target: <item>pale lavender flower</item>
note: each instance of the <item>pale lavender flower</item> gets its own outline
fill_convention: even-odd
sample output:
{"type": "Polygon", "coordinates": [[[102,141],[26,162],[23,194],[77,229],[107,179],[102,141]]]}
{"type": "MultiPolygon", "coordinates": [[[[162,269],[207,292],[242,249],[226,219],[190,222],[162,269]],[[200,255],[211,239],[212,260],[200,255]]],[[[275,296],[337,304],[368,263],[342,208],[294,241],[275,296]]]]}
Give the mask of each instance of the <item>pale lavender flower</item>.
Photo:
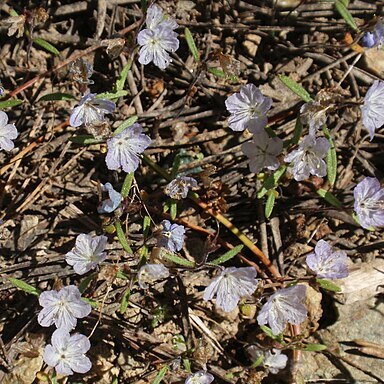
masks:
{"type": "Polygon", "coordinates": [[[108,182],[106,184],[102,186],[102,188],[103,192],[107,192],[109,197],[109,198],[102,201],[99,205],[97,209],[98,213],[103,214],[112,212],[118,208],[122,200],[122,195],[114,189],[112,185],[108,182]]]}
{"type": "Polygon", "coordinates": [[[290,164],[289,169],[296,181],[300,181],[308,178],[312,174],[321,177],[325,176],[327,173],[327,165],[323,158],[325,157],[330,146],[328,141],[325,137],[316,138],[311,135],[306,135],[303,139],[298,148],[285,156],[284,161],[290,164]]]}
{"type": "Polygon", "coordinates": [[[14,124],[8,124],[8,117],[6,113],[2,111],[0,111],[0,150],[10,151],[14,148],[14,144],[12,140],[16,139],[18,135],[18,132],[14,124]]]}
{"type": "Polygon", "coordinates": [[[167,220],[163,220],[161,224],[163,228],[157,240],[157,246],[165,248],[172,252],[180,251],[182,247],[184,242],[184,238],[185,230],[184,226],[176,224],[171,224],[171,222],[167,220]]]}
{"type": "Polygon", "coordinates": [[[73,109],[70,116],[70,125],[73,127],[78,127],[83,124],[86,126],[90,126],[98,122],[104,121],[104,115],[112,113],[116,107],[115,103],[109,100],[103,99],[96,99],[96,93],[90,93],[83,96],[80,101],[78,106],[73,109]]]}
{"type": "Polygon", "coordinates": [[[58,329],[52,334],[51,343],[46,346],[44,351],[43,358],[44,362],[49,366],[54,367],[58,374],[67,375],[71,375],[74,373],[86,373],[91,369],[92,365],[91,360],[84,354],[89,350],[91,345],[89,340],[86,336],[77,333],[71,336],[67,330],[61,328],[58,329]]]}
{"type": "Polygon", "coordinates": [[[348,259],[346,252],[340,250],[338,251],[334,251],[329,243],[323,240],[319,240],[316,245],[314,253],[309,254],[306,258],[306,263],[311,270],[315,272],[316,276],[320,278],[337,279],[347,277],[349,273],[347,265],[348,259]]]}
{"type": "Polygon", "coordinates": [[[269,372],[273,374],[277,374],[281,370],[285,368],[288,360],[288,357],[280,352],[282,351],[277,349],[272,349],[272,351],[264,351],[260,349],[254,345],[250,345],[247,349],[248,354],[249,354],[252,361],[257,361],[262,355],[263,357],[262,364],[269,372]]]}
{"type": "Polygon", "coordinates": [[[171,30],[178,28],[178,25],[176,21],[172,18],[168,16],[164,15],[163,11],[162,10],[158,5],[155,4],[150,6],[147,10],[146,21],[146,27],[151,30],[153,30],[158,27],[162,26],[171,30]]]}
{"type": "Polygon", "coordinates": [[[164,279],[169,277],[169,270],[162,264],[146,264],[139,269],[138,274],[138,280],[139,286],[143,289],[148,289],[149,287],[147,283],[152,283],[158,280],[164,279]]]}
{"type": "Polygon", "coordinates": [[[372,177],[366,177],[359,183],[358,183],[354,190],[354,209],[358,219],[362,227],[367,229],[384,227],[384,188],[381,188],[379,180],[372,177]]]}
{"type": "Polygon", "coordinates": [[[268,324],[274,335],[277,335],[284,331],[287,323],[298,325],[302,323],[306,318],[307,314],[307,310],[303,302],[306,297],[306,285],[296,285],[291,287],[282,289],[270,296],[268,300],[263,306],[257,318],[258,324],[263,325],[268,324]]]}
{"type": "Polygon", "coordinates": [[[146,24],[146,28],[139,33],[137,39],[138,43],[141,47],[139,53],[139,63],[146,65],[153,61],[153,63],[161,69],[165,69],[170,64],[170,57],[168,52],[175,52],[179,47],[179,42],[177,38],[178,34],[174,31],[178,26],[175,20],[164,15],[160,7],[153,5],[147,9],[146,24]]]}
{"type": "Polygon", "coordinates": [[[121,168],[128,173],[134,172],[139,166],[139,155],[150,145],[151,141],[150,137],[142,133],[144,131],[139,123],[135,123],[110,139],[107,142],[108,149],[105,161],[109,170],[116,170],[121,168]]]}
{"type": "Polygon", "coordinates": [[[381,49],[384,43],[384,28],[383,19],[379,19],[375,26],[374,26],[373,30],[365,33],[359,42],[360,45],[367,48],[372,48],[376,46],[380,49],[381,49]]]}
{"type": "Polygon", "coordinates": [[[191,177],[181,176],[177,177],[168,184],[165,189],[165,194],[174,199],[181,200],[179,199],[185,198],[187,197],[189,190],[189,189],[198,187],[197,186],[197,181],[193,178],[191,177]]]}
{"type": "Polygon", "coordinates": [[[77,236],[75,246],[71,251],[66,254],[66,261],[69,265],[73,266],[74,270],[77,274],[82,275],[94,268],[101,262],[105,260],[106,256],[106,252],[104,252],[108,239],[107,237],[102,235],[93,237],[93,236],[86,234],[81,234],[77,236]]]}
{"type": "Polygon", "coordinates": [[[263,130],[268,123],[268,119],[266,115],[267,111],[272,107],[272,99],[264,96],[254,84],[248,84],[241,87],[240,92],[232,95],[227,98],[225,102],[226,107],[231,115],[228,121],[229,127],[234,131],[241,131],[248,129],[253,133],[257,133],[263,130]]]}
{"type": "Polygon", "coordinates": [[[235,309],[241,298],[252,295],[256,289],[258,282],[256,278],[257,273],[255,268],[251,267],[244,267],[240,268],[234,267],[230,267],[223,270],[218,277],[216,277],[204,291],[203,299],[206,301],[212,300],[215,295],[216,297],[216,306],[226,312],[230,312],[235,309]]]}
{"type": "Polygon", "coordinates": [[[141,47],[139,53],[139,63],[146,65],[153,61],[154,64],[161,69],[165,69],[169,66],[171,59],[168,52],[175,52],[179,47],[179,42],[177,38],[178,34],[172,30],[164,26],[160,25],[153,30],[147,29],[142,30],[138,35],[137,39],[138,43],[141,47]]]}
{"type": "Polygon", "coordinates": [[[56,328],[61,328],[69,331],[75,328],[77,323],[77,318],[83,318],[89,315],[92,307],[81,299],[81,295],[78,288],[72,284],[68,286],[64,287],[59,291],[54,290],[42,292],[39,297],[39,304],[43,307],[38,316],[38,323],[44,327],[48,327],[55,323],[56,328]]]}
{"type": "Polygon", "coordinates": [[[384,124],[384,81],[375,80],[373,84],[369,89],[366,94],[363,105],[361,107],[362,118],[363,124],[368,131],[370,136],[370,140],[372,140],[375,134],[376,129],[381,128],[384,124]]]}
{"type": "Polygon", "coordinates": [[[264,168],[272,170],[276,170],[280,164],[277,157],[282,152],[283,146],[283,142],[280,138],[276,137],[269,137],[267,133],[264,130],[259,133],[254,134],[251,142],[247,142],[242,144],[241,148],[244,153],[249,159],[249,167],[251,172],[256,173],[260,172],[264,168]]]}
{"type": "Polygon", "coordinates": [[[213,382],[214,380],[214,376],[209,373],[205,371],[198,371],[188,376],[185,382],[185,384],[209,384],[213,382]]]}

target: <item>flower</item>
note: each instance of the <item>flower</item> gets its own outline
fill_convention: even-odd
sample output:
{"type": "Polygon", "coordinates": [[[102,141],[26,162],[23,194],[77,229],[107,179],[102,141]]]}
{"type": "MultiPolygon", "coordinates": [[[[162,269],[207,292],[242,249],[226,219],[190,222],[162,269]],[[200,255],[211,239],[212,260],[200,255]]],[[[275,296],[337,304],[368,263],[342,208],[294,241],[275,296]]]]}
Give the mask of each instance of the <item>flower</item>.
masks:
{"type": "Polygon", "coordinates": [[[12,140],[16,139],[18,135],[18,132],[14,124],[8,124],[8,117],[6,113],[2,111],[0,111],[0,150],[5,149],[3,150],[10,151],[14,148],[14,144],[12,140]]]}
{"type": "Polygon", "coordinates": [[[160,7],[153,5],[147,9],[146,24],[147,28],[143,30],[138,34],[137,39],[138,43],[141,47],[139,53],[139,62],[145,65],[153,61],[155,65],[164,70],[170,64],[170,57],[168,52],[175,52],[179,47],[179,42],[177,38],[178,34],[174,31],[178,26],[175,20],[169,17],[165,17],[160,7]]]}
{"type": "Polygon", "coordinates": [[[363,36],[360,41],[360,45],[366,48],[372,48],[376,46],[380,49],[381,49],[384,43],[384,28],[383,19],[379,19],[372,31],[366,32],[363,36]]]}
{"type": "Polygon", "coordinates": [[[71,336],[67,330],[61,328],[58,329],[52,334],[51,343],[46,346],[44,351],[43,358],[44,362],[49,366],[54,367],[58,374],[67,375],[72,375],[74,372],[79,373],[86,373],[91,369],[92,365],[90,359],[85,354],[90,348],[90,341],[86,336],[77,333],[71,336]]]}
{"type": "Polygon", "coordinates": [[[122,195],[114,189],[112,185],[108,182],[106,184],[102,186],[102,188],[103,192],[107,192],[109,197],[109,198],[102,201],[99,205],[97,209],[98,213],[103,214],[112,212],[118,208],[122,200],[122,195]]]}
{"type": "Polygon", "coordinates": [[[187,197],[189,190],[189,189],[198,187],[197,186],[197,182],[194,178],[190,177],[181,176],[177,177],[168,184],[165,189],[165,194],[174,199],[181,200],[179,199],[185,198],[187,197]]]}
{"type": "Polygon", "coordinates": [[[148,289],[149,287],[147,283],[152,283],[158,280],[163,279],[169,277],[169,270],[162,264],[146,264],[139,269],[138,274],[138,278],[139,286],[143,289],[148,289]]]}
{"type": "Polygon", "coordinates": [[[70,116],[70,125],[73,127],[78,127],[82,125],[89,126],[95,124],[95,123],[104,121],[104,115],[111,113],[115,110],[116,106],[114,102],[104,99],[96,99],[96,93],[90,93],[83,96],[80,101],[78,106],[73,109],[70,116]]]}
{"type": "Polygon", "coordinates": [[[381,128],[384,124],[384,81],[375,80],[373,84],[369,89],[366,94],[363,105],[361,107],[362,118],[363,124],[368,131],[370,136],[370,140],[372,140],[375,134],[376,129],[381,128]]]}
{"type": "Polygon", "coordinates": [[[63,288],[59,291],[54,290],[42,292],[39,297],[39,304],[43,307],[38,316],[38,323],[44,327],[50,327],[53,323],[57,327],[69,331],[75,328],[78,318],[83,318],[89,315],[92,307],[81,299],[81,295],[78,288],[72,284],[63,288]]]}
{"type": "Polygon", "coordinates": [[[147,10],[146,20],[146,24],[147,28],[153,30],[159,26],[163,26],[164,27],[173,30],[179,27],[177,23],[173,18],[165,16],[161,8],[155,4],[150,6],[147,10]]]}
{"type": "Polygon", "coordinates": [[[354,190],[354,209],[360,224],[364,228],[369,229],[373,228],[384,227],[384,188],[381,188],[380,183],[377,178],[370,177],[366,177],[359,183],[358,183],[354,190]]]}
{"type": "Polygon", "coordinates": [[[180,251],[182,247],[184,242],[184,238],[185,230],[184,226],[176,224],[172,224],[167,220],[163,220],[161,224],[163,228],[160,235],[157,240],[157,246],[165,248],[172,252],[180,251]]]}
{"type": "Polygon", "coordinates": [[[142,133],[144,131],[139,123],[135,123],[110,139],[107,142],[108,149],[105,161],[109,170],[118,170],[121,166],[123,170],[128,173],[134,172],[139,166],[139,155],[150,145],[151,141],[150,137],[142,133]]]}
{"type": "Polygon", "coordinates": [[[326,163],[323,159],[326,155],[329,148],[329,143],[326,138],[322,137],[316,139],[313,135],[306,135],[303,139],[298,148],[285,156],[284,161],[290,163],[290,171],[297,182],[308,178],[312,174],[321,177],[325,176],[327,172],[327,167],[326,163]]]}
{"type": "Polygon", "coordinates": [[[250,356],[253,361],[257,361],[262,355],[263,357],[262,364],[269,372],[273,374],[277,374],[279,370],[285,369],[288,359],[288,358],[285,354],[281,354],[281,350],[276,349],[272,349],[272,351],[264,351],[260,349],[254,345],[250,345],[246,350],[250,356]]]}
{"type": "Polygon", "coordinates": [[[260,172],[264,168],[272,170],[276,170],[280,164],[277,157],[282,151],[283,147],[283,141],[277,137],[270,138],[264,130],[259,133],[254,133],[252,140],[253,141],[242,144],[241,148],[244,153],[249,159],[249,167],[251,172],[256,173],[260,172]]]}
{"type": "Polygon", "coordinates": [[[268,324],[274,335],[280,334],[285,328],[287,322],[293,324],[298,325],[304,321],[307,315],[307,310],[302,302],[305,300],[306,294],[306,286],[301,284],[279,290],[269,297],[268,301],[263,306],[257,318],[258,324],[263,325],[268,324]]]}
{"type": "Polygon", "coordinates": [[[213,382],[214,380],[214,376],[209,373],[205,371],[198,371],[188,376],[185,382],[185,384],[209,384],[213,382]]]}
{"type": "Polygon", "coordinates": [[[259,89],[253,84],[248,84],[241,87],[240,92],[232,95],[227,98],[225,102],[226,107],[231,115],[228,121],[229,127],[234,131],[241,131],[248,129],[253,133],[257,133],[264,129],[268,122],[266,114],[272,105],[272,99],[267,97],[263,96],[259,89]]]}
{"type": "Polygon", "coordinates": [[[101,262],[106,259],[106,253],[104,252],[108,239],[107,237],[102,235],[93,237],[87,234],[81,234],[77,236],[75,246],[71,251],[66,254],[66,262],[73,267],[77,274],[82,275],[94,268],[101,262]]]}
{"type": "Polygon", "coordinates": [[[251,267],[244,267],[240,268],[234,267],[230,267],[224,269],[219,276],[215,278],[205,290],[203,297],[204,301],[212,300],[216,294],[216,306],[226,312],[230,312],[235,309],[239,301],[243,297],[252,295],[256,289],[258,282],[256,278],[257,273],[255,268],[251,267]]]}
{"type": "Polygon", "coordinates": [[[316,273],[316,276],[320,278],[337,279],[347,277],[349,273],[347,265],[348,258],[346,252],[342,251],[333,251],[333,250],[330,244],[323,240],[319,240],[316,245],[314,253],[309,254],[306,258],[306,262],[308,266],[312,271],[316,273]]]}

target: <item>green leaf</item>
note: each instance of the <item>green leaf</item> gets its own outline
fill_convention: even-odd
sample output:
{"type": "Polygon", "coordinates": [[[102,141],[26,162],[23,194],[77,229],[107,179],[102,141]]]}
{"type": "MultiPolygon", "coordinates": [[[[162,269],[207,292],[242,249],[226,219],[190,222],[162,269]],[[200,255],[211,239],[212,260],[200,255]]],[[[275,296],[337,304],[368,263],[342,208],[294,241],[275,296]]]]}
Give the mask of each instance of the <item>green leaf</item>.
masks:
{"type": "Polygon", "coordinates": [[[23,101],[19,99],[14,99],[12,100],[0,101],[0,108],[1,110],[5,108],[14,107],[19,105],[23,103],[23,101]]]}
{"type": "Polygon", "coordinates": [[[279,75],[280,80],[292,91],[297,95],[303,100],[307,102],[311,101],[312,99],[310,95],[301,85],[291,78],[287,76],[283,75],[279,75]]]}
{"type": "Polygon", "coordinates": [[[70,141],[76,144],[84,145],[88,145],[102,143],[106,140],[101,139],[97,139],[92,135],[78,135],[69,138],[70,141]]]}
{"type": "Polygon", "coordinates": [[[101,303],[93,299],[82,297],[81,299],[85,302],[91,305],[92,308],[99,308],[101,305],[101,303]]]}
{"type": "Polygon", "coordinates": [[[289,143],[290,145],[294,145],[298,144],[302,134],[302,130],[303,126],[299,115],[296,120],[295,127],[292,139],[291,140],[289,143]]]}
{"type": "Polygon", "coordinates": [[[130,254],[133,254],[133,252],[128,242],[124,231],[121,225],[121,223],[120,221],[116,221],[115,225],[116,227],[116,231],[118,238],[119,241],[125,251],[130,254]]]}
{"type": "Polygon", "coordinates": [[[227,252],[218,258],[217,258],[210,262],[210,264],[218,265],[222,264],[231,259],[235,256],[242,250],[243,246],[244,245],[239,245],[231,249],[227,252]]]}
{"type": "Polygon", "coordinates": [[[262,325],[260,327],[263,332],[268,336],[274,340],[275,340],[279,339],[279,335],[274,335],[272,331],[268,326],[262,325]]]}
{"type": "Polygon", "coordinates": [[[316,279],[316,281],[319,285],[322,288],[329,291],[337,292],[341,292],[341,288],[332,282],[328,280],[322,279],[316,279]]]}
{"type": "Polygon", "coordinates": [[[354,31],[359,32],[359,28],[356,23],[353,17],[349,11],[347,7],[349,3],[342,0],[336,0],[335,5],[336,9],[345,21],[354,31]]]}
{"type": "Polygon", "coordinates": [[[185,33],[185,37],[190,51],[195,61],[198,63],[200,62],[200,58],[195,42],[191,33],[189,29],[186,27],[184,31],[185,33]]]}
{"type": "Polygon", "coordinates": [[[271,190],[269,190],[267,194],[268,196],[265,207],[265,217],[268,219],[272,213],[274,206],[276,198],[277,192],[273,189],[271,190]]]}
{"type": "Polygon", "coordinates": [[[51,44],[45,40],[41,38],[35,38],[34,40],[33,38],[33,43],[34,43],[51,53],[55,55],[60,55],[60,52],[51,44]]]}
{"type": "Polygon", "coordinates": [[[336,180],[337,174],[337,157],[336,150],[333,139],[332,138],[327,127],[323,125],[323,131],[330,144],[330,147],[327,153],[326,159],[327,163],[327,176],[329,183],[333,186],[336,180]]]}
{"type": "Polygon", "coordinates": [[[124,314],[127,309],[129,304],[130,293],[130,288],[127,288],[124,292],[120,305],[120,310],[119,308],[120,313],[124,314]]]}
{"type": "Polygon", "coordinates": [[[187,267],[192,268],[196,267],[195,266],[195,263],[180,257],[174,254],[170,253],[164,253],[164,257],[168,260],[176,264],[187,267]]]}
{"type": "Polygon", "coordinates": [[[78,288],[81,294],[83,294],[91,282],[97,275],[97,273],[93,273],[81,280],[79,285],[78,288]]]}
{"type": "Polygon", "coordinates": [[[281,177],[283,176],[286,171],[287,167],[283,165],[278,169],[264,181],[263,185],[261,189],[258,193],[257,198],[260,199],[266,195],[269,190],[274,189],[278,186],[278,182],[281,177]]]}
{"type": "Polygon", "coordinates": [[[125,88],[124,87],[127,77],[132,65],[132,61],[130,60],[129,60],[122,70],[119,77],[116,81],[115,88],[116,92],[121,91],[125,88]]]}
{"type": "Polygon", "coordinates": [[[264,359],[264,355],[262,354],[256,359],[258,360],[256,360],[252,363],[251,368],[257,368],[262,363],[264,359]]]}
{"type": "Polygon", "coordinates": [[[119,269],[116,274],[116,278],[120,278],[124,280],[128,280],[129,278],[129,276],[124,273],[119,269]]]}
{"type": "Polygon", "coordinates": [[[167,365],[165,365],[158,373],[154,380],[153,380],[152,384],[160,384],[163,379],[165,375],[168,370],[169,366],[167,365]]]}
{"type": "Polygon", "coordinates": [[[96,99],[104,99],[111,100],[116,99],[120,97],[126,96],[128,93],[128,91],[122,90],[114,92],[107,92],[101,93],[96,96],[96,99]]]}
{"type": "Polygon", "coordinates": [[[175,157],[173,161],[172,167],[171,174],[172,179],[176,178],[181,162],[181,157],[179,152],[175,157]]]}
{"type": "Polygon", "coordinates": [[[327,346],[322,344],[321,344],[307,343],[309,344],[304,344],[306,345],[302,348],[299,348],[305,351],[309,351],[316,352],[322,351],[327,349],[327,346]]]}
{"type": "Polygon", "coordinates": [[[10,277],[11,278],[8,278],[11,284],[29,294],[36,295],[34,296],[39,296],[41,292],[41,291],[29,284],[19,279],[10,277]]]}
{"type": "Polygon", "coordinates": [[[174,220],[177,216],[177,201],[176,201],[172,199],[171,202],[170,207],[170,211],[171,219],[174,220]]]}
{"type": "Polygon", "coordinates": [[[131,116],[131,117],[121,123],[114,132],[113,135],[114,136],[120,133],[126,129],[127,128],[134,124],[138,119],[138,117],[136,116],[131,116]]]}
{"type": "Polygon", "coordinates": [[[317,189],[317,194],[329,203],[334,206],[338,208],[340,208],[342,207],[342,203],[330,192],[323,189],[319,189],[318,191],[317,189]]]}
{"type": "Polygon", "coordinates": [[[55,92],[57,93],[53,93],[47,94],[41,97],[38,101],[38,102],[43,101],[63,101],[76,99],[71,95],[66,93],[55,92]]]}
{"type": "Polygon", "coordinates": [[[129,194],[132,184],[134,177],[134,172],[130,172],[132,173],[127,173],[126,177],[125,177],[121,191],[121,194],[123,198],[127,197],[129,194]]]}
{"type": "Polygon", "coordinates": [[[208,67],[208,72],[220,78],[225,78],[226,76],[223,70],[220,69],[215,67],[210,67],[209,69],[208,67]]]}

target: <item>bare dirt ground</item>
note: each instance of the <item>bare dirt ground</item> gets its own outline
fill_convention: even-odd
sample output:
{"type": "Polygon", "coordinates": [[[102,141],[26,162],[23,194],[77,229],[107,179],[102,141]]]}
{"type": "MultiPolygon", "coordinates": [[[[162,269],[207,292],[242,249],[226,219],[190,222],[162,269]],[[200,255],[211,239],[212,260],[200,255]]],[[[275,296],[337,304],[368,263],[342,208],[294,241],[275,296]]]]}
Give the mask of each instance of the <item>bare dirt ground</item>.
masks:
{"type": "MultiPolygon", "coordinates": [[[[84,145],[70,140],[75,136],[89,134],[84,128],[72,128],[68,121],[71,111],[84,92],[69,72],[69,65],[80,57],[93,64],[93,84],[88,87],[95,93],[112,92],[121,73],[134,53],[135,39],[144,19],[139,0],[43,1],[2,1],[0,5],[0,75],[5,97],[22,103],[4,109],[19,131],[13,152],[0,151],[0,274],[1,383],[54,383],[41,354],[53,331],[37,324],[38,298],[14,286],[8,278],[17,278],[42,291],[69,284],[85,284],[84,296],[96,303],[91,315],[81,321],[75,330],[91,337],[89,356],[94,366],[87,374],[56,378],[59,383],[153,383],[162,368],[166,367],[163,383],[183,383],[188,375],[188,362],[193,372],[207,369],[218,383],[325,383],[381,382],[384,375],[383,325],[384,308],[381,294],[384,274],[382,232],[362,229],[353,218],[353,188],[364,175],[384,180],[383,131],[378,131],[371,142],[361,123],[358,109],[347,106],[329,114],[327,124],[333,138],[337,156],[337,178],[331,192],[342,202],[342,208],[335,208],[316,192],[330,187],[326,178],[312,177],[299,183],[287,174],[280,180],[272,216],[265,218],[265,198],[256,198],[264,180],[250,172],[240,144],[250,138],[248,133],[230,131],[224,101],[243,84],[253,83],[274,102],[268,115],[270,128],[283,140],[292,136],[302,100],[281,82],[279,75],[288,75],[315,97],[321,90],[335,89],[347,99],[360,101],[373,81],[384,77],[384,50],[366,50],[338,88],[338,83],[359,54],[346,39],[346,32],[358,38],[334,7],[334,1],[189,1],[158,1],[162,9],[177,20],[180,46],[166,71],[134,60],[113,114],[107,117],[109,131],[134,115],[153,141],[144,154],[159,167],[170,173],[176,155],[182,160],[179,170],[198,179],[200,205],[186,198],[179,203],[175,221],[187,227],[185,244],[179,254],[184,259],[202,264],[242,242],[214,214],[218,211],[249,238],[287,280],[306,275],[305,256],[321,238],[349,254],[351,275],[337,283],[344,291],[336,295],[314,287],[310,292],[309,319],[302,329],[306,342],[327,345],[327,349],[316,352],[286,350],[290,360],[285,370],[265,378],[262,368],[250,368],[252,362],[244,350],[250,344],[274,345],[255,321],[263,291],[277,282],[252,249],[245,248],[225,266],[256,266],[264,287],[245,306],[228,314],[201,298],[214,273],[212,269],[171,265],[171,278],[154,283],[148,291],[140,288],[133,276],[144,253],[153,254],[155,226],[170,215],[164,212],[166,180],[144,160],[136,172],[131,191],[119,214],[99,215],[96,208],[101,200],[100,183],[110,182],[120,191],[125,175],[122,171],[109,171],[105,164],[106,141],[84,145]],[[99,268],[81,277],[65,262],[64,255],[72,248],[79,233],[107,234],[109,256],[99,268]],[[8,36],[9,25],[3,21],[15,12],[26,16],[39,7],[44,7],[48,17],[19,35],[8,36]],[[197,64],[187,47],[184,28],[190,29],[201,58],[197,64]],[[115,221],[121,223],[134,254],[129,254],[119,241],[115,231],[115,221]],[[42,96],[60,92],[74,96],[72,100],[44,101],[42,96]],[[122,49],[107,53],[108,40],[112,38],[124,38],[122,49]],[[58,48],[56,55],[32,41],[38,37],[58,48]],[[151,217],[150,233],[143,235],[143,219],[151,217]],[[207,68],[217,68],[224,76],[218,77],[207,68]],[[120,307],[130,292],[126,308],[120,307]]],[[[359,26],[365,26],[382,11],[382,1],[351,0],[348,9],[359,26]]],[[[287,332],[289,342],[298,342],[295,338],[287,332]]]]}

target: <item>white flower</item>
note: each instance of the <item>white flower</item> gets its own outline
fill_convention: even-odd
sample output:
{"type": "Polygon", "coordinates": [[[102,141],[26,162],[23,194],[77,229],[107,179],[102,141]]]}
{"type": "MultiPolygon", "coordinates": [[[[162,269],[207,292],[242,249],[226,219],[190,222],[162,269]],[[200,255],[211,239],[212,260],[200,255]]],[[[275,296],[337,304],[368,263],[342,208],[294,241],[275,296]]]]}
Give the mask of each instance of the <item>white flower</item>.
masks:
{"type": "Polygon", "coordinates": [[[179,200],[187,197],[190,188],[195,188],[198,186],[197,182],[194,178],[190,177],[182,176],[178,176],[167,185],[165,189],[165,194],[173,199],[175,199],[179,200]]]}
{"type": "Polygon", "coordinates": [[[370,136],[370,140],[372,140],[374,136],[376,130],[384,125],[384,81],[375,80],[373,84],[369,89],[365,96],[363,105],[361,107],[362,116],[363,124],[369,132],[370,136]]]}
{"type": "Polygon", "coordinates": [[[358,220],[362,227],[367,229],[384,227],[384,188],[382,188],[378,179],[373,177],[365,177],[362,181],[357,184],[354,190],[354,207],[358,220]]]}
{"type": "Polygon", "coordinates": [[[241,298],[252,295],[256,289],[258,282],[256,278],[257,273],[255,268],[251,267],[244,267],[240,268],[230,267],[223,270],[218,277],[216,277],[204,291],[203,299],[206,301],[211,300],[216,294],[216,306],[226,312],[230,312],[235,309],[241,298]]]}
{"type": "Polygon", "coordinates": [[[44,362],[48,365],[55,368],[56,372],[63,375],[72,375],[74,372],[79,373],[86,373],[91,369],[92,365],[90,359],[84,355],[90,348],[90,342],[88,338],[81,334],[75,334],[71,336],[67,330],[61,328],[56,330],[52,335],[51,343],[46,346],[44,351],[43,358],[44,362]]]}
{"type": "Polygon", "coordinates": [[[320,278],[337,279],[343,278],[348,276],[348,266],[347,268],[348,257],[345,251],[334,251],[329,243],[323,240],[319,240],[316,245],[314,253],[309,254],[306,258],[306,263],[312,271],[316,273],[316,276],[320,278]]]}
{"type": "Polygon", "coordinates": [[[89,126],[94,124],[105,120],[104,115],[111,113],[115,110],[116,106],[114,102],[104,99],[96,99],[96,93],[89,93],[81,98],[79,105],[72,110],[70,117],[70,125],[73,127],[78,127],[82,125],[89,126]]]}
{"type": "Polygon", "coordinates": [[[135,123],[110,139],[107,142],[108,149],[105,161],[108,169],[111,170],[116,170],[121,168],[128,173],[134,172],[139,167],[139,155],[151,144],[151,139],[146,135],[142,133],[143,130],[140,124],[135,123]]]}
{"type": "Polygon", "coordinates": [[[254,345],[250,345],[246,350],[250,356],[253,361],[257,361],[261,355],[263,356],[263,360],[261,364],[272,374],[277,374],[279,370],[285,369],[288,359],[288,358],[285,354],[281,354],[281,350],[276,349],[272,349],[272,351],[264,351],[260,349],[254,345]]]}
{"type": "Polygon", "coordinates": [[[103,192],[107,192],[109,197],[109,198],[102,201],[97,208],[98,213],[102,214],[109,213],[110,213],[116,210],[119,206],[122,200],[122,195],[114,189],[112,185],[108,182],[106,184],[102,186],[102,188],[103,192]]]}
{"type": "Polygon", "coordinates": [[[8,124],[8,117],[6,113],[2,111],[0,111],[0,150],[10,151],[14,148],[14,144],[12,140],[16,139],[18,135],[18,132],[14,124],[8,124]]]}
{"type": "Polygon", "coordinates": [[[73,267],[76,273],[82,275],[94,268],[107,257],[104,251],[107,244],[108,238],[105,236],[97,236],[93,237],[87,234],[81,234],[77,236],[75,246],[71,251],[66,254],[66,262],[73,267]]]}
{"type": "Polygon", "coordinates": [[[59,291],[54,290],[42,292],[39,297],[39,304],[43,307],[38,316],[38,323],[44,327],[48,327],[54,324],[58,328],[62,328],[69,331],[75,328],[78,318],[83,318],[89,315],[91,311],[91,306],[83,301],[78,288],[74,285],[70,285],[63,288],[59,291]]]}
{"type": "Polygon", "coordinates": [[[240,92],[232,95],[225,101],[226,108],[231,114],[228,121],[229,127],[234,131],[242,131],[246,129],[250,130],[253,133],[258,133],[264,129],[268,122],[266,114],[272,105],[272,99],[263,96],[259,89],[253,84],[248,84],[241,87],[240,92]]]}
{"type": "Polygon", "coordinates": [[[141,47],[139,53],[139,62],[145,65],[153,61],[155,65],[164,70],[170,64],[170,57],[168,52],[175,52],[179,47],[179,42],[177,38],[178,34],[174,31],[178,26],[175,20],[169,17],[165,17],[160,7],[153,5],[147,9],[146,24],[146,28],[139,33],[137,39],[138,43],[141,47]]]}
{"type": "Polygon", "coordinates": [[[140,268],[138,274],[138,278],[139,286],[143,289],[148,289],[149,287],[147,283],[152,283],[158,280],[164,279],[168,277],[169,277],[169,270],[162,264],[146,264],[140,268]]]}
{"type": "Polygon", "coordinates": [[[277,335],[284,331],[287,322],[296,325],[298,325],[306,319],[307,314],[307,310],[303,303],[306,296],[306,286],[302,284],[283,289],[282,289],[270,296],[267,302],[263,306],[257,318],[258,324],[263,325],[268,324],[274,335],[277,335]]]}
{"type": "Polygon", "coordinates": [[[254,173],[258,173],[264,168],[272,170],[276,170],[280,164],[277,157],[282,152],[283,146],[283,141],[277,137],[270,138],[264,130],[259,133],[254,134],[251,142],[247,142],[242,144],[241,148],[244,153],[249,159],[249,165],[250,171],[254,173]]]}
{"type": "Polygon", "coordinates": [[[214,376],[209,373],[205,371],[198,371],[188,376],[185,382],[185,384],[209,384],[213,382],[214,380],[214,376]]]}
{"type": "Polygon", "coordinates": [[[298,148],[285,156],[284,161],[290,163],[289,169],[296,181],[301,181],[307,179],[312,174],[321,177],[325,176],[327,173],[327,164],[323,159],[326,155],[330,146],[328,141],[326,138],[322,137],[316,139],[313,135],[306,135],[303,139],[298,148]]]}
{"type": "Polygon", "coordinates": [[[150,6],[147,10],[146,21],[146,27],[149,29],[153,30],[159,26],[161,25],[162,26],[173,30],[179,27],[177,23],[173,18],[165,16],[161,8],[155,4],[150,6]]]}

